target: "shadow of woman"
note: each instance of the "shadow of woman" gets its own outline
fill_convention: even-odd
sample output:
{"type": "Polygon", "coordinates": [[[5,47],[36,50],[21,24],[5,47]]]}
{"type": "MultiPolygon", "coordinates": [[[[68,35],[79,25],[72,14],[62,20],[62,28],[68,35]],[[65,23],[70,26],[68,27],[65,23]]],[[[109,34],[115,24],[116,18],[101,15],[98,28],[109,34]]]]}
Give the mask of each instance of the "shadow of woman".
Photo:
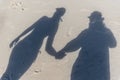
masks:
{"type": "Polygon", "coordinates": [[[66,55],[65,52],[71,52],[79,49],[80,47],[81,49],[78,57],[73,65],[71,76],[71,80],[110,80],[110,75],[109,58],[109,48],[114,48],[116,45],[116,41],[113,34],[112,33],[108,28],[106,28],[104,23],[103,22],[104,18],[103,18],[101,13],[97,11],[94,11],[89,18],[90,19],[89,28],[81,32],[76,38],[71,41],[61,50],[60,50],[56,56],[56,59],[61,59],[66,55]]]}
{"type": "Polygon", "coordinates": [[[59,23],[61,19],[61,18],[64,14],[65,12],[65,8],[57,8],[55,13],[54,13],[53,17],[49,18],[46,16],[45,16],[40,19],[30,27],[27,29],[19,36],[17,38],[11,42],[10,46],[11,48],[14,44],[16,46],[14,47],[10,56],[9,62],[6,70],[1,79],[2,80],[18,80],[28,69],[32,64],[36,58],[38,54],[39,50],[42,45],[43,41],[45,37],[48,37],[46,45],[46,50],[50,55],[54,56],[56,52],[54,48],[52,46],[54,38],[55,35],[58,29],[59,23]],[[29,32],[31,31],[31,33],[23,39],[24,40],[19,41],[20,38],[29,32]]]}

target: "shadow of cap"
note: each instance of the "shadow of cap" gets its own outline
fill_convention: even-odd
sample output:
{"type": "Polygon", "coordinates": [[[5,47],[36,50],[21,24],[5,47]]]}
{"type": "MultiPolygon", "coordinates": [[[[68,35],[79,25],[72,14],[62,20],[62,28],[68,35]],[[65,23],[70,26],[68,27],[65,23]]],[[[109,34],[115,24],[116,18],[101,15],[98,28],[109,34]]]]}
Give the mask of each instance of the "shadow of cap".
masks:
{"type": "Polygon", "coordinates": [[[59,8],[56,8],[56,11],[63,14],[66,12],[66,9],[63,7],[59,8]]]}
{"type": "Polygon", "coordinates": [[[88,16],[89,19],[93,18],[103,20],[105,19],[102,17],[102,13],[98,11],[94,11],[94,13],[93,11],[89,17],[88,16]]]}

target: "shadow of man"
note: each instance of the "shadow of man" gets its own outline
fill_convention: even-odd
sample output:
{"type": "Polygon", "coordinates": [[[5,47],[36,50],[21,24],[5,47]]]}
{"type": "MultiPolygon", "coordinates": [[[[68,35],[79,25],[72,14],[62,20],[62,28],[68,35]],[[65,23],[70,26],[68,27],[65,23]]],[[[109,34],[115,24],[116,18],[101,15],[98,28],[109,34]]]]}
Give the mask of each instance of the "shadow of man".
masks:
{"type": "Polygon", "coordinates": [[[36,58],[39,52],[39,50],[42,45],[43,41],[45,37],[48,37],[46,45],[46,51],[52,56],[54,56],[56,52],[54,48],[52,46],[56,32],[57,32],[60,20],[62,20],[61,18],[65,13],[65,8],[56,8],[56,11],[52,17],[50,18],[46,16],[45,16],[40,19],[27,29],[20,35],[14,40],[11,42],[10,46],[11,48],[14,44],[16,46],[14,47],[10,56],[9,62],[6,70],[1,79],[2,80],[18,80],[29,68],[32,64],[36,58]],[[19,41],[20,38],[29,32],[31,31],[32,32],[23,39],[19,41]]]}
{"type": "Polygon", "coordinates": [[[69,52],[71,52],[77,50],[81,48],[80,52],[78,57],[73,65],[71,76],[71,80],[110,80],[110,75],[109,58],[109,48],[114,48],[116,45],[116,41],[114,36],[111,31],[107,28],[106,27],[103,21],[104,19],[101,13],[97,11],[94,11],[89,17],[90,22],[89,24],[89,28],[86,29],[79,34],[76,38],[71,41],[61,50],[60,50],[56,56],[56,59],[62,59],[66,54],[64,53],[69,52]]]}

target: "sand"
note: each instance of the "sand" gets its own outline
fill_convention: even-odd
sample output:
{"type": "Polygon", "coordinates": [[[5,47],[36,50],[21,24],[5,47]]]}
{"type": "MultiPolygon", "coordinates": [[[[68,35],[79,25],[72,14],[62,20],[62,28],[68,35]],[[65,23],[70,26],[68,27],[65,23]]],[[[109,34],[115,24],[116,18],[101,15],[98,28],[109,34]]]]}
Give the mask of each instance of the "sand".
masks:
{"type": "MultiPolygon", "coordinates": [[[[9,47],[10,42],[14,39],[22,32],[28,27],[31,25],[41,17],[45,15],[51,17],[54,12],[55,12],[55,8],[60,7],[65,7],[67,11],[66,10],[66,14],[63,17],[63,22],[60,23],[58,32],[57,33],[53,45],[57,51],[64,47],[65,44],[74,38],[83,30],[88,27],[88,17],[92,11],[97,10],[102,12],[104,17],[105,17],[105,22],[108,28],[113,32],[115,37],[116,37],[117,43],[117,47],[112,49],[110,49],[110,62],[111,76],[111,80],[120,80],[120,62],[119,64],[120,56],[120,44],[120,38],[119,34],[120,30],[119,25],[120,27],[120,1],[118,0],[28,0],[0,0],[0,77],[3,74],[7,66],[11,50],[9,47]]],[[[44,48],[45,48],[45,45],[46,39],[41,49],[41,54],[39,54],[37,58],[33,64],[27,72],[22,76],[20,80],[70,80],[71,69],[74,62],[77,56],[79,51],[73,52],[68,54],[65,58],[61,60],[57,60],[53,57],[47,54],[47,53],[44,48]]]]}

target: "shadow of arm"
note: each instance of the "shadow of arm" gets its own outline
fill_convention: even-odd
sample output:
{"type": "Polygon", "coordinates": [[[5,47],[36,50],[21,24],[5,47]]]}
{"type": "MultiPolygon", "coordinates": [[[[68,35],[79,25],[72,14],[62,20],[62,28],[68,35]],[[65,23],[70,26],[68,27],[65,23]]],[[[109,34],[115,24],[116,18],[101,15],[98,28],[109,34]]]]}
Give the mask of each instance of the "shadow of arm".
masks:
{"type": "Polygon", "coordinates": [[[113,48],[117,46],[117,42],[113,34],[109,29],[108,31],[108,38],[109,42],[108,40],[109,43],[108,44],[110,48],[113,48]]]}
{"type": "Polygon", "coordinates": [[[83,31],[76,37],[76,38],[72,40],[68,43],[67,43],[65,47],[58,52],[57,53],[55,57],[57,59],[61,59],[65,56],[67,55],[64,53],[68,52],[72,52],[77,50],[81,48],[79,47],[82,47],[82,45],[85,39],[87,31],[87,29],[83,31]]]}
{"type": "Polygon", "coordinates": [[[69,42],[62,50],[62,51],[67,52],[72,52],[78,50],[81,46],[82,48],[82,45],[85,39],[87,33],[87,29],[83,31],[77,36],[77,37],[69,42]]]}
{"type": "Polygon", "coordinates": [[[54,56],[56,55],[56,51],[53,47],[52,45],[53,45],[54,38],[57,31],[57,29],[54,29],[50,34],[48,37],[45,49],[49,55],[54,56]]]}
{"type": "Polygon", "coordinates": [[[64,52],[72,52],[77,50],[81,47],[80,42],[81,41],[77,38],[74,39],[67,44],[62,50],[64,52]]]}
{"type": "Polygon", "coordinates": [[[16,38],[11,42],[9,46],[10,48],[15,44],[17,43],[19,39],[30,31],[36,26],[32,26],[28,28],[16,38]]]}
{"type": "Polygon", "coordinates": [[[45,49],[49,55],[54,56],[56,54],[56,50],[54,49],[52,45],[53,43],[54,38],[50,36],[49,36],[47,40],[46,47],[45,49]]]}
{"type": "Polygon", "coordinates": [[[64,48],[59,51],[55,56],[56,59],[61,59],[67,55],[64,53],[68,52],[72,52],[78,50],[81,46],[79,42],[80,42],[80,36],[78,36],[78,37],[72,40],[68,43],[67,44],[64,48]]]}
{"type": "Polygon", "coordinates": [[[30,31],[34,29],[36,27],[34,25],[28,28],[17,37],[18,38],[22,37],[23,36],[29,32],[30,31]]]}

